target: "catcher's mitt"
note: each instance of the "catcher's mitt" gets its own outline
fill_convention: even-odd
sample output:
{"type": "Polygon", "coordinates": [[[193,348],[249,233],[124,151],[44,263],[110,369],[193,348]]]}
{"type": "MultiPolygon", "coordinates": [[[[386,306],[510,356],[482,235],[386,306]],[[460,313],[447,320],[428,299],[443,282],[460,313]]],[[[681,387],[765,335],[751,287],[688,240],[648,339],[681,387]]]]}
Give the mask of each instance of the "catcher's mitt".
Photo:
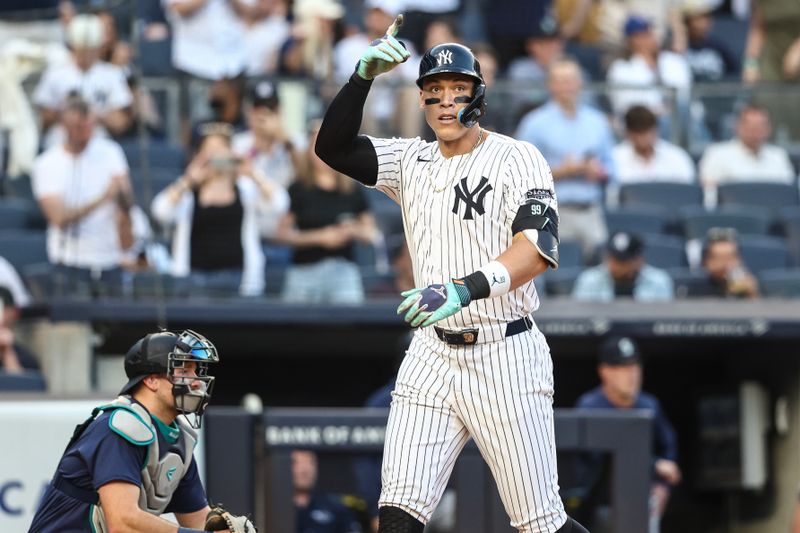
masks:
{"type": "Polygon", "coordinates": [[[249,519],[245,516],[234,516],[220,505],[215,505],[207,515],[204,528],[207,531],[217,531],[228,530],[232,533],[257,533],[257,529],[249,519]]]}

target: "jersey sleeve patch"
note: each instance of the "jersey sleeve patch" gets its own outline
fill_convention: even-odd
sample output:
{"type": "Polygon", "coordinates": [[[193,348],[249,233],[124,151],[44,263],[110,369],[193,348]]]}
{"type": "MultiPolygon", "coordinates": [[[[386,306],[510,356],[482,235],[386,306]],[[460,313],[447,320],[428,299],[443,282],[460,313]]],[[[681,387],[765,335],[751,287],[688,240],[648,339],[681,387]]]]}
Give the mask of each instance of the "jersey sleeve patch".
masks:
{"type": "Polygon", "coordinates": [[[525,200],[532,200],[553,199],[553,194],[551,190],[545,189],[529,189],[525,194],[525,200]]]}
{"type": "Polygon", "coordinates": [[[132,411],[124,408],[118,408],[113,412],[109,418],[109,427],[116,433],[124,438],[131,443],[138,446],[144,446],[148,445],[154,441],[156,437],[155,433],[151,427],[138,415],[132,411]]]}

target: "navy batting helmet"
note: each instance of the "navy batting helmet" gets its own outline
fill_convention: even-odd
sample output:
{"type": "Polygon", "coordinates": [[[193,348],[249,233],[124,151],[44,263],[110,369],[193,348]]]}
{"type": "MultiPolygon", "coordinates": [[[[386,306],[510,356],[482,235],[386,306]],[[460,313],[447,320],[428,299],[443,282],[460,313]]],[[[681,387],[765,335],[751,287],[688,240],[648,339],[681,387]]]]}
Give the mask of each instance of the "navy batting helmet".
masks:
{"type": "Polygon", "coordinates": [[[486,87],[480,69],[480,63],[468,47],[455,43],[444,43],[433,47],[424,54],[420,62],[419,76],[416,82],[421,90],[425,78],[436,74],[449,73],[462,74],[472,78],[475,82],[474,94],[468,106],[460,111],[458,117],[460,122],[467,127],[471,127],[475,125],[480,117],[484,115],[486,108],[485,93],[486,87]]]}

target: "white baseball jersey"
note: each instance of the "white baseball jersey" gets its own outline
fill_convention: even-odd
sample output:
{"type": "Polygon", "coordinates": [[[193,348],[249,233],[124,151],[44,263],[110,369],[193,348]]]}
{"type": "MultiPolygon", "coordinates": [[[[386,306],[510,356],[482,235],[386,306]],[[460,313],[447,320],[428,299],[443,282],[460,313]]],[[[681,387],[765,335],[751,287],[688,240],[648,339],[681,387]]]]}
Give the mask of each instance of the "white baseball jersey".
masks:
{"type": "MultiPolygon", "coordinates": [[[[377,153],[379,166],[376,187],[398,203],[402,209],[405,233],[413,263],[416,286],[421,287],[469,275],[496,258],[512,244],[511,226],[519,207],[532,198],[548,197],[552,209],[557,210],[550,168],[539,151],[530,144],[492,132],[476,149],[466,154],[444,159],[436,142],[426,142],[420,139],[371,139],[377,153]]],[[[474,326],[504,324],[528,315],[538,308],[539,302],[534,283],[530,281],[504,296],[475,301],[458,313],[436,324],[441,327],[455,329],[474,326]]]]}
{"type": "MultiPolygon", "coordinates": [[[[388,422],[382,470],[382,488],[379,506],[397,506],[425,524],[440,500],[458,455],[472,436],[492,472],[512,525],[523,533],[556,532],[567,520],[558,491],[552,400],[553,390],[552,361],[544,335],[535,327],[506,338],[506,324],[526,316],[538,307],[538,298],[532,281],[505,295],[478,300],[438,325],[447,329],[480,327],[476,345],[454,346],[439,340],[431,327],[418,329],[399,371],[388,422]]],[[[468,275],[496,258],[512,244],[512,224],[519,208],[531,199],[543,200],[557,210],[551,170],[538,150],[528,143],[494,133],[469,153],[444,159],[437,144],[415,139],[370,139],[377,153],[379,166],[376,187],[398,202],[402,209],[407,242],[412,258],[417,288],[468,275]]]]}

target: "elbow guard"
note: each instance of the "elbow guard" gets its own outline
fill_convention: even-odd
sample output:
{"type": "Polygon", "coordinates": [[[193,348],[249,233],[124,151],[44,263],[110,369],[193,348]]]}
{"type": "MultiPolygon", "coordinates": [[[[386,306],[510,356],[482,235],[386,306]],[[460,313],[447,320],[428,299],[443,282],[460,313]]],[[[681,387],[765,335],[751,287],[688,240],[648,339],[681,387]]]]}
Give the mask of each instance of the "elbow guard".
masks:
{"type": "Polygon", "coordinates": [[[525,236],[537,249],[540,254],[550,265],[553,269],[557,269],[559,261],[558,248],[559,243],[558,230],[558,214],[546,199],[531,199],[520,207],[512,224],[512,235],[522,232],[525,236]]]}

